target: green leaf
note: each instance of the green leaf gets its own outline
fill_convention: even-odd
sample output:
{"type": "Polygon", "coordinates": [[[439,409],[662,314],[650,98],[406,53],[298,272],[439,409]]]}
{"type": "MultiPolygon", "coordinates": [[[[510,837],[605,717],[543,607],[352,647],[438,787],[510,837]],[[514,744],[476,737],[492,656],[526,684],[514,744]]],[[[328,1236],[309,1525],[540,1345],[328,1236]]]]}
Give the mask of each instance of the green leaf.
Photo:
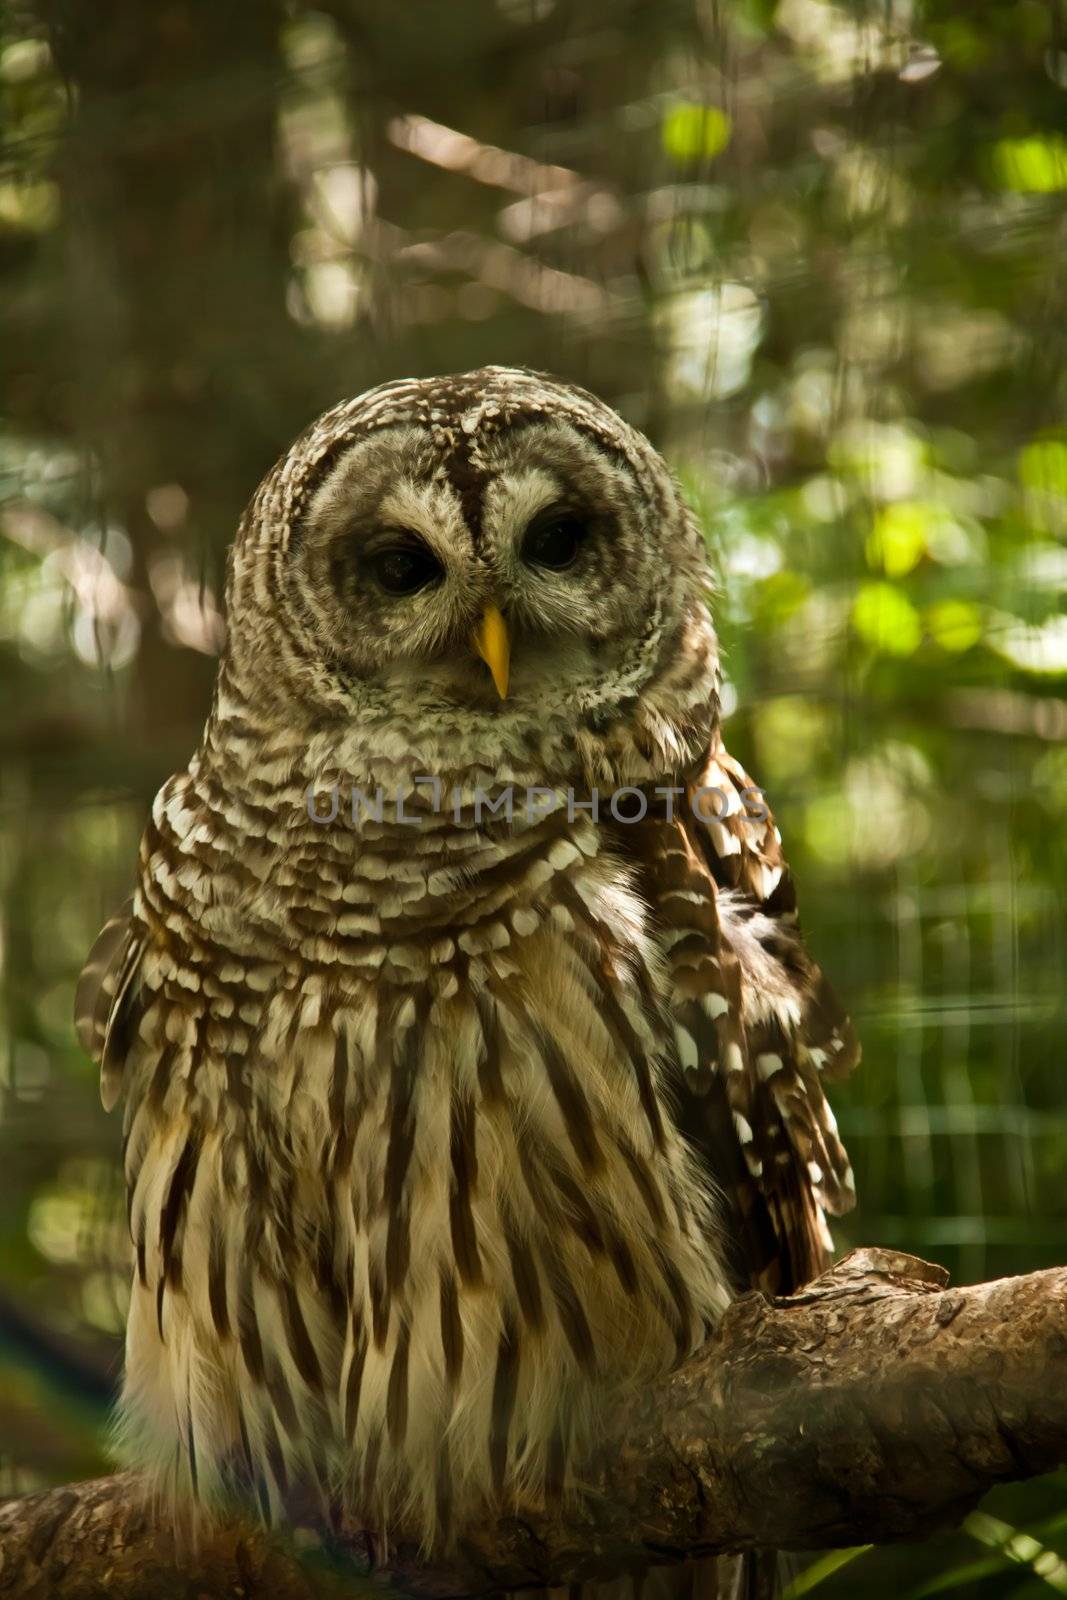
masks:
{"type": "Polygon", "coordinates": [[[992,150],[992,168],[995,181],[1004,189],[1025,193],[1054,193],[1067,187],[1067,141],[1057,136],[1046,138],[1032,136],[999,140],[992,150]]]}
{"type": "Polygon", "coordinates": [[[1057,439],[1040,439],[1026,446],[1020,451],[1018,459],[1018,470],[1020,481],[1025,489],[1044,493],[1053,493],[1067,499],[1067,442],[1057,439]]]}
{"type": "Polygon", "coordinates": [[[879,654],[906,656],[913,654],[921,642],[922,632],[919,617],[913,605],[899,589],[888,583],[875,582],[862,586],[856,595],[852,611],[852,624],[857,634],[879,654]]]}
{"type": "Polygon", "coordinates": [[[877,514],[866,547],[869,562],[880,567],[891,577],[903,576],[914,568],[926,552],[928,526],[937,509],[917,501],[902,501],[888,504],[877,514]]]}
{"type": "Polygon", "coordinates": [[[969,649],[981,639],[983,630],[982,613],[977,605],[963,601],[949,599],[938,603],[925,610],[924,619],[928,633],[943,650],[954,653],[961,653],[969,649]]]}
{"type": "Polygon", "coordinates": [[[801,1600],[801,1597],[814,1591],[824,1580],[872,1549],[872,1544],[831,1551],[814,1561],[788,1585],[783,1594],[782,1600],[801,1600]]]}
{"type": "Polygon", "coordinates": [[[997,1550],[1011,1562],[1028,1568],[1050,1588],[1059,1593],[1067,1593],[1067,1564],[1057,1552],[1046,1547],[1030,1533],[1018,1529],[984,1511],[974,1511],[963,1522],[963,1529],[979,1543],[997,1550]]]}
{"type": "Polygon", "coordinates": [[[718,107],[682,101],[671,107],[665,115],[661,130],[661,142],[665,153],[679,164],[686,165],[714,158],[724,150],[730,141],[732,127],[730,117],[718,107]]]}

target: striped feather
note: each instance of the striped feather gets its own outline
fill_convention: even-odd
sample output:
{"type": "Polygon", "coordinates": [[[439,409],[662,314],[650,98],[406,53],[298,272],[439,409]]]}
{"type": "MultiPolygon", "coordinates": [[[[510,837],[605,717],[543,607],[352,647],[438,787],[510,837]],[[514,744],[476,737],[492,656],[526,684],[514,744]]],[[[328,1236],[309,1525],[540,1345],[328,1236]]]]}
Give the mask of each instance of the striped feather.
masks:
{"type": "Polygon", "coordinates": [[[144,948],[143,933],[133,916],[132,896],[103,927],[89,954],[76,988],[74,1012],[75,1028],[82,1047],[97,1062],[101,1073],[101,1098],[105,1110],[111,1111],[121,1094],[127,1051],[138,1020],[137,975],[144,948]]]}
{"type": "Polygon", "coordinates": [[[796,921],[795,895],[774,822],[749,776],[716,744],[673,819],[652,815],[642,827],[620,830],[620,846],[638,857],[644,893],[655,917],[670,970],[679,1121],[729,1202],[732,1219],[730,1250],[737,1281],[781,1292],[817,1274],[828,1259],[824,1210],[845,1211],[854,1199],[850,1167],[825,1096],[822,1077],[847,1072],[860,1054],[850,1025],[825,979],[802,946],[796,921]]]}

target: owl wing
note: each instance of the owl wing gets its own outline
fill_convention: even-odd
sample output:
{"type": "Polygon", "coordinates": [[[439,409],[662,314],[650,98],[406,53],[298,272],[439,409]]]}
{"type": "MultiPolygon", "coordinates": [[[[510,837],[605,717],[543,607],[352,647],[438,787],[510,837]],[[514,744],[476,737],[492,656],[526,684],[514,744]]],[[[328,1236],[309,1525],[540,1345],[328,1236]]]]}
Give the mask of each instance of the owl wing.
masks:
{"type": "Polygon", "coordinates": [[[76,1032],[84,1050],[97,1062],[101,1073],[101,1097],[106,1110],[112,1110],[121,1091],[127,1053],[141,1016],[139,973],[144,948],[143,930],[134,917],[132,896],[104,926],[92,947],[76,989],[74,1015],[76,1032]]]}
{"type": "Polygon", "coordinates": [[[786,1293],[824,1269],[831,1247],[823,1212],[842,1213],[854,1203],[853,1175],[823,1088],[825,1079],[844,1076],[859,1060],[859,1048],[849,1020],[802,942],[797,922],[795,894],[777,828],[759,789],[718,742],[670,817],[650,822],[643,843],[643,881],[668,961],[671,1011],[676,1046],[674,1095],[680,1126],[705,1163],[728,1208],[733,1265],[739,1285],[786,1293]]]}

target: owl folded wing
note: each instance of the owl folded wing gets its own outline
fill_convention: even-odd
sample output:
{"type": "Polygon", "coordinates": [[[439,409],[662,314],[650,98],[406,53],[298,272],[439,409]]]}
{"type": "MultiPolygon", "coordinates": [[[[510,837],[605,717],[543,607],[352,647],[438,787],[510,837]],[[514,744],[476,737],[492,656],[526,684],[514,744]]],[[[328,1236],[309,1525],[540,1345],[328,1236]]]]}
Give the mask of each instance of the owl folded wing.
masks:
{"type": "Polygon", "coordinates": [[[646,844],[645,883],[668,960],[677,1057],[675,1095],[680,1123],[723,1197],[738,1284],[784,1293],[822,1271],[832,1247],[823,1212],[841,1214],[855,1202],[851,1169],[824,1091],[824,1079],[845,1076],[859,1059],[859,1047],[848,1018],[802,942],[797,923],[795,895],[777,828],[761,793],[741,767],[717,743],[672,820],[656,823],[646,844]]]}

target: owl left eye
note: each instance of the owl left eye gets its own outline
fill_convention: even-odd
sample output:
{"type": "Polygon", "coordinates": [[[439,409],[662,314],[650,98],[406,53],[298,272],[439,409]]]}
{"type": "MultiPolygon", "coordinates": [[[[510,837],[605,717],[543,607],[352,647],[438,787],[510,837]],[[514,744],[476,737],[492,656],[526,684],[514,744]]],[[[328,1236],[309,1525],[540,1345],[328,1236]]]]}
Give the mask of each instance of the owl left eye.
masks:
{"type": "Polygon", "coordinates": [[[540,514],[531,523],[523,542],[522,555],[525,561],[554,571],[563,570],[572,565],[588,531],[587,526],[578,516],[555,508],[540,514]]]}
{"type": "Polygon", "coordinates": [[[369,564],[373,576],[384,591],[391,596],[404,596],[413,594],[430,584],[439,581],[443,574],[441,566],[428,549],[414,545],[398,545],[379,549],[371,556],[369,564]]]}

